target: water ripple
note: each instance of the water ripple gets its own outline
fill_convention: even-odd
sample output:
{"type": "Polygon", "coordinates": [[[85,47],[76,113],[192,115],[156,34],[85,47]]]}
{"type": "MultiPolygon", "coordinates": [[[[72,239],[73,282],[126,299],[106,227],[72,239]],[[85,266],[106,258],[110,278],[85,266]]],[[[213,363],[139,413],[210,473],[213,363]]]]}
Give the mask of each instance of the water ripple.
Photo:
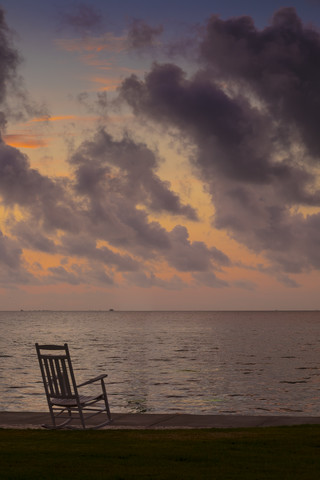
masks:
{"type": "Polygon", "coordinates": [[[102,372],[108,373],[107,386],[112,411],[151,411],[155,413],[172,412],[257,414],[262,411],[272,415],[287,412],[291,414],[318,415],[318,401],[320,386],[317,346],[320,340],[319,312],[111,312],[12,312],[0,312],[0,326],[2,334],[0,341],[0,410],[47,410],[45,397],[34,347],[34,343],[69,343],[78,384],[102,372]]]}

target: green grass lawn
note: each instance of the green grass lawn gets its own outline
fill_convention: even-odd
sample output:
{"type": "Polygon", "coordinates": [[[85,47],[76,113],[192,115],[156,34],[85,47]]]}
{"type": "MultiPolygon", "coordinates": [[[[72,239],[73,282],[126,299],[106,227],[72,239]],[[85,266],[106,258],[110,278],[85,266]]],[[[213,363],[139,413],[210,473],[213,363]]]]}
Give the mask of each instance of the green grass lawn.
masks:
{"type": "Polygon", "coordinates": [[[239,479],[251,480],[272,479],[320,479],[320,426],[296,426],[294,427],[278,427],[241,429],[177,430],[120,430],[84,431],[0,430],[0,480],[19,479],[69,479],[173,479],[177,480],[198,479],[214,480],[239,479]]]}

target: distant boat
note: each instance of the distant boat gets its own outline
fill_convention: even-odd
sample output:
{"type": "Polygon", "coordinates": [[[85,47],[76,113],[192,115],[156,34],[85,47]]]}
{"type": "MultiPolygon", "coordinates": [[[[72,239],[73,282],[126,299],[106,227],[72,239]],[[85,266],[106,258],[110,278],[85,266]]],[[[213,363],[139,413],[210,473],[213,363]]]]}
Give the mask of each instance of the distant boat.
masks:
{"type": "Polygon", "coordinates": [[[115,310],[112,308],[109,309],[110,312],[115,310]]]}

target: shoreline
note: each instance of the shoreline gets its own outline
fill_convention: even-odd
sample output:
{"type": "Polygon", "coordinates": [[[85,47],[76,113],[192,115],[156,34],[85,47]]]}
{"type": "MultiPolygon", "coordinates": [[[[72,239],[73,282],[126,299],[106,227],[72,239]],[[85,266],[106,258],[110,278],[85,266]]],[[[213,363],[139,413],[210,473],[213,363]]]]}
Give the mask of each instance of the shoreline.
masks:
{"type": "MultiPolygon", "coordinates": [[[[104,430],[117,429],[196,429],[219,428],[242,428],[263,427],[282,426],[305,425],[313,425],[320,424],[320,416],[293,416],[281,415],[277,416],[247,415],[226,415],[228,414],[208,415],[185,414],[181,413],[166,414],[112,413],[113,422],[103,428],[104,430]]],[[[0,411],[0,428],[5,429],[43,429],[42,425],[50,422],[50,416],[48,412],[20,412],[0,411]]],[[[87,423],[93,426],[101,420],[94,418],[87,423]]],[[[77,426],[76,421],[73,425],[77,426]]]]}

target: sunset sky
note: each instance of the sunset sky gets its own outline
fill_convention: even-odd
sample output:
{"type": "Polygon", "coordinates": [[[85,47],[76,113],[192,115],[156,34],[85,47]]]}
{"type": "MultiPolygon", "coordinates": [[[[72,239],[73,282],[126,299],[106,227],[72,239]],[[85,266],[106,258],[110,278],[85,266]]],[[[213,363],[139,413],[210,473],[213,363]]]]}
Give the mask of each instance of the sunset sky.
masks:
{"type": "Polygon", "coordinates": [[[0,0],[0,131],[0,309],[116,310],[219,310],[320,309],[320,203],[319,172],[320,148],[320,0],[258,2],[254,0],[145,1],[123,0],[77,2],[66,0],[0,0]]]}

